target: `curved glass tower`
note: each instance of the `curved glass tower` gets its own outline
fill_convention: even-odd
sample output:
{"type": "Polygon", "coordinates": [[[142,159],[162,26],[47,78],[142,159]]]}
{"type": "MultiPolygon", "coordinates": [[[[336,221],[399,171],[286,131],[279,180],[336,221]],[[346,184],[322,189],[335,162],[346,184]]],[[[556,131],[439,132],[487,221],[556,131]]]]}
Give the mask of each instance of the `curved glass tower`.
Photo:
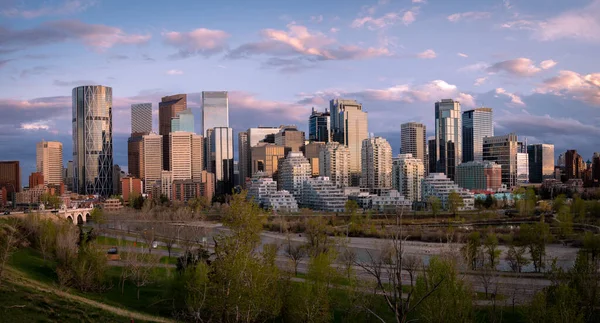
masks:
{"type": "Polygon", "coordinates": [[[96,194],[102,196],[110,196],[113,192],[112,170],[113,165],[112,124],[112,88],[103,86],[81,86],[73,89],[72,94],[73,154],[74,179],[73,186],[73,191],[82,194],[96,194]]]}

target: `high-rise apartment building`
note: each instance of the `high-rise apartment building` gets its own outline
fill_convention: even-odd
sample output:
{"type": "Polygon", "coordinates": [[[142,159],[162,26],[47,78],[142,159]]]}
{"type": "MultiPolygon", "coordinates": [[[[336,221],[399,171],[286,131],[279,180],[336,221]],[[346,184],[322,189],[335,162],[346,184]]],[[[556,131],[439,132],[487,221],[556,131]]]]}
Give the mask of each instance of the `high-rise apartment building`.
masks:
{"type": "Polygon", "coordinates": [[[462,117],[462,162],[477,161],[483,161],[483,138],[494,136],[493,119],[493,113],[491,108],[485,108],[483,107],[463,112],[462,117]]]}
{"type": "Polygon", "coordinates": [[[323,142],[327,142],[331,141],[331,129],[330,114],[326,108],[325,112],[320,112],[316,111],[313,106],[311,114],[309,118],[309,140],[312,141],[323,142]]]}
{"type": "Polygon", "coordinates": [[[429,197],[434,196],[439,199],[444,209],[448,209],[449,205],[448,200],[450,193],[455,192],[459,194],[463,201],[464,205],[460,210],[472,210],[474,207],[474,194],[467,190],[460,187],[445,175],[441,173],[430,173],[427,177],[423,179],[421,188],[422,196],[422,201],[428,201],[429,197]]]}
{"type": "Polygon", "coordinates": [[[258,172],[261,172],[265,174],[265,176],[274,177],[277,173],[280,161],[282,161],[285,157],[285,150],[283,146],[276,145],[271,143],[260,143],[255,146],[251,148],[251,174],[253,175],[258,172]]]}
{"type": "Polygon", "coordinates": [[[529,183],[542,183],[546,179],[552,179],[554,176],[554,145],[550,144],[535,144],[526,146],[529,160],[529,183]]]}
{"type": "Polygon", "coordinates": [[[230,194],[233,188],[234,174],[233,163],[234,159],[233,148],[233,141],[234,141],[232,128],[224,127],[216,127],[209,132],[210,150],[209,162],[211,171],[215,174],[216,189],[215,190],[217,194],[230,194]]]}
{"type": "Polygon", "coordinates": [[[566,180],[573,179],[582,179],[584,170],[586,168],[584,160],[582,156],[578,154],[577,150],[568,150],[565,154],[565,174],[566,180]]]}
{"type": "Polygon", "coordinates": [[[187,109],[180,112],[178,112],[176,116],[171,119],[171,132],[181,131],[188,132],[195,132],[195,128],[194,115],[190,109],[187,109]]]}
{"type": "Polygon", "coordinates": [[[594,186],[596,186],[600,185],[600,154],[599,152],[595,152],[593,153],[592,162],[592,182],[594,186]]]}
{"type": "Polygon", "coordinates": [[[427,142],[426,127],[424,124],[415,122],[409,122],[401,125],[401,154],[411,154],[413,158],[420,159],[425,168],[425,172],[428,172],[428,159],[427,142]]]}
{"type": "Polygon", "coordinates": [[[304,146],[304,155],[310,163],[312,168],[312,176],[319,176],[319,157],[321,149],[327,144],[323,142],[312,141],[314,142],[310,142],[304,146]]]}
{"type": "Polygon", "coordinates": [[[131,134],[147,134],[152,132],[152,103],[142,103],[138,104],[131,104],[131,134]]]}
{"type": "Polygon", "coordinates": [[[305,134],[303,131],[299,131],[296,126],[281,126],[279,132],[274,135],[275,144],[285,147],[286,154],[291,151],[296,152],[303,151],[305,143],[305,134]]]}
{"type": "Polygon", "coordinates": [[[121,179],[121,187],[123,200],[125,204],[128,204],[130,197],[137,197],[143,193],[143,189],[142,180],[138,178],[130,177],[125,177],[121,179]]]}
{"type": "Polygon", "coordinates": [[[361,186],[369,189],[371,192],[378,193],[384,190],[390,189],[392,186],[392,150],[390,145],[387,140],[381,137],[371,137],[363,141],[362,148],[362,167],[361,186]]]}
{"type": "Polygon", "coordinates": [[[36,170],[43,174],[45,183],[47,185],[60,185],[63,181],[63,146],[61,142],[53,141],[43,141],[36,144],[36,170]]]}
{"type": "Polygon", "coordinates": [[[501,136],[488,137],[484,138],[483,147],[483,161],[493,161],[500,165],[502,169],[502,183],[506,185],[509,189],[517,184],[517,162],[518,144],[517,135],[513,133],[507,135],[501,136]]]}
{"type": "Polygon", "coordinates": [[[455,168],[462,161],[462,126],[461,107],[459,102],[451,99],[443,99],[435,104],[435,148],[436,172],[446,174],[452,180],[454,180],[455,168]]]}
{"type": "Polygon", "coordinates": [[[347,197],[344,193],[342,189],[331,182],[328,177],[317,177],[315,178],[311,178],[304,182],[303,187],[302,197],[299,203],[303,206],[315,210],[330,212],[344,212],[347,197]]]}
{"type": "Polygon", "coordinates": [[[456,169],[456,176],[455,183],[462,188],[472,190],[477,190],[498,191],[502,186],[502,167],[494,162],[488,161],[483,162],[481,161],[469,161],[471,162],[461,163],[456,169]]]}
{"type": "Polygon", "coordinates": [[[72,123],[74,175],[73,191],[80,194],[96,194],[102,196],[110,196],[113,192],[113,153],[112,130],[112,88],[103,86],[81,86],[72,89],[72,123]]]}
{"type": "Polygon", "coordinates": [[[142,165],[141,172],[144,183],[144,190],[146,193],[150,193],[153,186],[159,183],[161,179],[161,173],[163,170],[163,161],[162,154],[164,150],[162,149],[163,141],[163,136],[155,133],[151,133],[142,137],[142,165]]]}
{"type": "Polygon", "coordinates": [[[229,127],[228,93],[225,91],[202,91],[202,135],[208,137],[207,130],[219,127],[229,127]]]}
{"type": "Polygon", "coordinates": [[[171,123],[171,119],[177,116],[177,114],[187,109],[187,94],[178,94],[170,96],[164,96],[159,104],[159,134],[162,135],[163,142],[162,147],[163,150],[162,155],[163,160],[162,164],[164,170],[170,170],[170,154],[169,133],[172,132],[171,123]]]}
{"type": "Polygon", "coordinates": [[[350,160],[351,186],[358,186],[360,183],[360,178],[362,170],[362,156],[361,158],[363,140],[368,139],[368,124],[367,113],[362,110],[362,105],[354,100],[335,99],[330,101],[331,121],[332,134],[333,140],[347,146],[350,151],[350,160]]]}
{"type": "Polygon", "coordinates": [[[329,142],[321,149],[319,157],[319,168],[321,176],[329,178],[334,185],[341,188],[350,187],[350,152],[347,146],[336,142],[329,142]]]}
{"type": "Polygon", "coordinates": [[[412,202],[416,202],[421,200],[421,183],[425,175],[425,168],[421,159],[414,158],[412,154],[399,154],[398,157],[393,160],[392,169],[392,188],[398,191],[408,200],[412,202]]]}
{"type": "Polygon", "coordinates": [[[302,194],[302,186],[305,181],[312,177],[312,168],[309,162],[301,152],[289,152],[287,156],[279,166],[279,181],[280,189],[290,192],[296,199],[300,199],[302,194]]]}

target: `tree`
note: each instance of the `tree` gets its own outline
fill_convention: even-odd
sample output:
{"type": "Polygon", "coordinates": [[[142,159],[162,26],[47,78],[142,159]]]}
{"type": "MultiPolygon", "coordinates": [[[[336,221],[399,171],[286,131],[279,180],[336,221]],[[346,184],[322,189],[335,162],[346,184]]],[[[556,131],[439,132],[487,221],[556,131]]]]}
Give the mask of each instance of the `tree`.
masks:
{"type": "Polygon", "coordinates": [[[126,254],[124,258],[125,266],[124,270],[127,272],[126,276],[136,287],[136,291],[137,299],[140,300],[140,288],[152,282],[154,273],[158,262],[158,256],[147,253],[144,248],[140,248],[139,252],[133,251],[126,254]]]}
{"type": "Polygon", "coordinates": [[[593,263],[597,265],[600,258],[600,235],[597,235],[591,232],[586,232],[584,236],[583,243],[583,247],[582,252],[583,252],[589,255],[589,260],[593,263]]]}
{"type": "Polygon", "coordinates": [[[489,209],[493,207],[495,204],[495,200],[492,194],[487,194],[486,198],[484,202],[484,204],[485,208],[489,209]]]}
{"type": "Polygon", "coordinates": [[[345,213],[349,216],[351,216],[355,215],[359,208],[359,207],[358,203],[354,200],[347,200],[345,204],[345,213]]]}
{"type": "Polygon", "coordinates": [[[0,285],[2,284],[3,276],[5,267],[12,255],[18,248],[24,240],[21,234],[17,228],[17,225],[15,221],[2,221],[0,224],[0,285]]]}
{"type": "Polygon", "coordinates": [[[294,275],[297,276],[298,274],[298,266],[301,260],[305,257],[306,253],[306,248],[304,245],[292,243],[291,239],[288,235],[287,244],[285,250],[286,254],[291,261],[293,265],[294,269],[294,275]]]}
{"type": "Polygon", "coordinates": [[[56,209],[60,208],[61,204],[61,201],[59,197],[55,195],[52,195],[48,193],[45,193],[40,196],[40,202],[42,202],[47,208],[56,209]]]}
{"type": "Polygon", "coordinates": [[[441,208],[441,203],[440,199],[436,196],[434,196],[432,195],[428,197],[427,202],[430,207],[432,213],[435,219],[441,208]]]}
{"type": "Polygon", "coordinates": [[[455,217],[458,210],[464,207],[464,202],[462,198],[457,191],[451,191],[448,197],[448,208],[453,214],[455,217]]]}
{"type": "Polygon", "coordinates": [[[479,266],[482,261],[480,256],[481,252],[481,237],[479,232],[475,231],[468,235],[466,244],[463,247],[462,251],[465,259],[471,270],[476,270],[479,266]]]}
{"type": "Polygon", "coordinates": [[[159,235],[161,236],[161,239],[167,249],[168,253],[168,257],[171,258],[171,255],[173,247],[177,241],[179,234],[180,229],[181,231],[181,226],[177,226],[177,227],[172,224],[168,223],[163,223],[158,226],[159,235]]]}
{"type": "Polygon", "coordinates": [[[306,224],[306,228],[304,233],[306,237],[307,241],[306,249],[310,256],[315,256],[321,253],[325,253],[329,250],[331,246],[331,242],[327,234],[325,221],[320,217],[312,217],[307,219],[306,224]]]}
{"type": "Polygon", "coordinates": [[[559,194],[554,200],[552,206],[552,208],[554,212],[558,212],[565,204],[566,206],[566,196],[563,194],[559,194]]]}
{"type": "Polygon", "coordinates": [[[568,206],[567,205],[563,205],[558,212],[557,217],[557,221],[559,222],[560,236],[564,239],[568,237],[573,231],[573,216],[568,206]]]}
{"type": "Polygon", "coordinates": [[[495,270],[496,266],[497,266],[499,257],[501,252],[498,248],[498,239],[495,233],[489,233],[484,241],[484,246],[485,252],[487,256],[487,266],[495,270]]]}
{"type": "Polygon", "coordinates": [[[56,245],[56,238],[57,234],[56,230],[56,226],[51,220],[45,219],[38,219],[39,222],[38,227],[39,229],[36,235],[36,244],[45,262],[54,252],[54,249],[56,245]]]}
{"type": "Polygon", "coordinates": [[[579,221],[583,221],[585,217],[586,213],[586,207],[585,202],[579,195],[575,195],[572,202],[571,207],[571,211],[573,215],[573,217],[579,221]]]}
{"type": "Polygon", "coordinates": [[[525,255],[527,251],[526,247],[518,247],[511,244],[507,252],[505,259],[509,264],[513,272],[518,272],[518,273],[522,272],[522,268],[528,265],[530,261],[529,261],[525,255]]]}
{"type": "Polygon", "coordinates": [[[541,222],[537,222],[534,224],[522,224],[520,227],[520,231],[519,236],[522,242],[528,249],[536,272],[540,272],[545,266],[544,262],[545,250],[545,245],[550,242],[551,238],[549,225],[541,222]]]}

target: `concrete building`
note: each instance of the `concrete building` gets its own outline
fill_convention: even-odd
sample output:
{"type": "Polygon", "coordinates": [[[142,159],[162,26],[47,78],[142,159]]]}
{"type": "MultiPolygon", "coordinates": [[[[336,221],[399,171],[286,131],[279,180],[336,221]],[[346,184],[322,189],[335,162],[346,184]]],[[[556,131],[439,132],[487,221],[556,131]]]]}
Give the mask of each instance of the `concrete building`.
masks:
{"type": "Polygon", "coordinates": [[[546,179],[551,179],[554,175],[554,145],[550,144],[535,144],[526,146],[529,160],[528,162],[529,166],[529,183],[542,183],[546,179]]]}
{"type": "Polygon", "coordinates": [[[130,196],[138,196],[142,194],[144,190],[142,180],[138,178],[130,177],[125,177],[121,179],[122,196],[124,203],[128,204],[130,196]]]}
{"type": "Polygon", "coordinates": [[[238,133],[238,174],[240,182],[240,186],[245,189],[245,184],[246,180],[250,175],[248,171],[248,159],[250,152],[248,149],[248,132],[244,131],[238,133]]]}
{"type": "Polygon", "coordinates": [[[256,146],[260,143],[275,143],[274,135],[279,132],[280,128],[278,127],[259,127],[257,128],[249,128],[244,135],[240,134],[238,138],[239,146],[238,145],[240,162],[240,175],[248,179],[253,176],[252,147],[256,146]],[[241,159],[245,156],[244,160],[241,159]]]}
{"type": "Polygon", "coordinates": [[[178,201],[186,203],[193,198],[205,198],[209,201],[212,201],[214,194],[215,183],[214,174],[203,171],[203,175],[200,179],[174,180],[172,183],[172,191],[171,196],[174,201],[178,201]]]}
{"type": "Polygon", "coordinates": [[[410,202],[417,202],[421,200],[421,182],[425,176],[425,172],[423,163],[419,158],[414,158],[412,154],[399,154],[398,157],[393,160],[392,169],[392,188],[398,191],[410,202]]]}
{"type": "Polygon", "coordinates": [[[350,172],[351,176],[350,181],[350,186],[360,186],[360,178],[362,171],[362,144],[363,140],[368,139],[368,122],[367,113],[362,110],[362,105],[354,100],[336,99],[330,101],[332,140],[347,146],[350,152],[350,172]]]}
{"type": "Polygon", "coordinates": [[[137,104],[131,104],[131,134],[139,134],[143,135],[152,132],[152,103],[141,103],[137,104]]]}
{"type": "Polygon", "coordinates": [[[272,177],[277,174],[278,167],[280,162],[285,158],[285,147],[269,143],[260,143],[255,146],[251,148],[251,167],[251,174],[253,175],[258,172],[264,172],[267,176],[272,177]]]}
{"type": "Polygon", "coordinates": [[[428,201],[430,196],[435,196],[440,200],[443,208],[448,210],[448,198],[451,192],[457,192],[463,200],[464,206],[459,210],[472,210],[474,207],[474,194],[467,190],[460,187],[451,180],[444,174],[440,173],[431,173],[422,181],[422,201],[428,201]]]}
{"type": "Polygon", "coordinates": [[[73,185],[73,180],[74,172],[73,161],[68,161],[67,164],[65,175],[64,183],[65,183],[67,190],[72,191],[73,185]]]}
{"type": "Polygon", "coordinates": [[[102,207],[105,211],[112,212],[117,211],[123,208],[123,206],[120,200],[115,198],[110,198],[105,200],[105,201],[101,203],[102,207]]]}
{"type": "Polygon", "coordinates": [[[319,157],[321,149],[325,146],[326,142],[318,142],[314,141],[309,143],[304,146],[304,156],[307,158],[311,165],[312,171],[312,176],[318,176],[320,171],[319,170],[319,157]]]}
{"type": "Polygon", "coordinates": [[[195,133],[195,126],[194,115],[190,109],[186,109],[177,113],[171,120],[171,132],[181,131],[195,133]]]}
{"type": "Polygon", "coordinates": [[[462,146],[463,162],[476,161],[483,161],[483,139],[486,137],[490,137],[494,136],[493,119],[493,109],[481,107],[479,108],[463,112],[462,117],[462,146]]]}
{"type": "Polygon", "coordinates": [[[483,149],[483,160],[495,162],[502,167],[502,183],[506,185],[509,188],[514,187],[517,183],[517,156],[518,150],[517,135],[513,133],[507,135],[501,136],[488,137],[484,138],[483,149]]]}
{"type": "Polygon", "coordinates": [[[162,136],[155,133],[151,133],[142,137],[143,149],[141,174],[143,174],[144,190],[145,193],[149,193],[152,187],[161,180],[161,173],[163,170],[163,158],[162,154],[164,150],[162,147],[164,141],[162,136]]]}
{"type": "Polygon", "coordinates": [[[83,195],[96,194],[102,196],[110,196],[113,192],[113,152],[112,129],[112,88],[103,86],[82,86],[72,89],[72,123],[74,174],[74,180],[73,191],[83,195]]]}
{"type": "Polygon", "coordinates": [[[592,162],[592,180],[593,186],[597,186],[600,185],[600,153],[596,152],[593,153],[592,162]]]}
{"type": "MultiPolygon", "coordinates": [[[[143,167],[144,156],[143,145],[143,136],[148,134],[139,135],[141,134],[136,134],[128,138],[128,171],[131,176],[139,178],[144,178],[143,167]]],[[[162,151],[161,153],[161,159],[162,157],[162,151]]]]}
{"type": "Polygon", "coordinates": [[[16,192],[21,192],[22,188],[21,183],[21,172],[20,165],[19,161],[0,161],[0,188],[4,187],[7,192],[7,201],[14,201],[16,197],[16,192]]]}
{"type": "Polygon", "coordinates": [[[395,211],[401,208],[401,209],[410,210],[413,202],[405,198],[401,193],[396,190],[386,190],[379,193],[379,195],[366,192],[361,192],[348,195],[348,199],[356,201],[360,208],[367,210],[373,210],[378,212],[391,211],[395,211]]]}
{"type": "Polygon", "coordinates": [[[337,187],[328,177],[317,177],[308,179],[303,185],[303,191],[301,201],[301,206],[316,210],[330,212],[344,212],[347,197],[344,193],[342,189],[337,187]]]}
{"type": "Polygon", "coordinates": [[[29,188],[34,188],[39,186],[43,186],[45,185],[43,173],[39,172],[34,172],[30,174],[29,179],[29,188]]]}
{"type": "Polygon", "coordinates": [[[247,197],[254,200],[258,205],[262,207],[266,203],[266,199],[277,192],[277,181],[275,181],[267,174],[263,172],[259,172],[254,174],[247,182],[247,189],[248,193],[247,197]]]}
{"type": "Polygon", "coordinates": [[[336,142],[329,142],[321,149],[319,157],[319,165],[320,175],[329,178],[336,187],[343,188],[350,186],[350,152],[347,146],[336,142]]]}
{"type": "Polygon", "coordinates": [[[36,144],[36,171],[42,173],[46,185],[60,185],[63,180],[62,172],[63,170],[63,146],[61,142],[53,141],[42,141],[36,144]]]}
{"type": "Polygon", "coordinates": [[[202,91],[202,135],[208,138],[208,130],[216,128],[229,128],[228,91],[202,91]]]}
{"type": "Polygon", "coordinates": [[[272,210],[276,212],[283,213],[294,213],[298,212],[298,205],[295,197],[289,192],[285,190],[280,190],[273,193],[264,198],[263,203],[262,202],[264,208],[272,210]]]}
{"type": "Polygon", "coordinates": [[[517,155],[517,183],[518,185],[525,184],[529,183],[529,157],[527,153],[518,152],[517,155]]]}
{"type": "Polygon", "coordinates": [[[381,137],[372,137],[367,139],[363,140],[362,149],[362,168],[361,187],[368,188],[371,193],[378,193],[382,190],[389,190],[392,186],[392,150],[390,145],[387,140],[381,137]]]}
{"type": "Polygon", "coordinates": [[[112,175],[113,181],[113,186],[112,184],[113,190],[113,195],[120,195],[122,194],[121,185],[121,178],[126,176],[126,175],[123,171],[122,173],[120,166],[115,164],[114,166],[113,164],[113,177],[112,175]]]}
{"type": "Polygon", "coordinates": [[[189,132],[178,131],[176,132],[172,132],[168,135],[171,137],[169,141],[171,145],[170,152],[171,152],[170,161],[172,175],[174,180],[181,180],[194,179],[195,176],[199,176],[203,166],[203,153],[202,146],[203,140],[202,136],[189,132]]]}
{"type": "Polygon", "coordinates": [[[313,141],[320,142],[324,142],[326,143],[331,141],[331,127],[330,114],[326,108],[325,112],[320,112],[316,111],[313,106],[311,114],[309,118],[309,139],[312,143],[313,141]]]}
{"type": "Polygon", "coordinates": [[[302,194],[302,186],[305,181],[312,177],[312,168],[308,160],[303,155],[301,152],[293,152],[291,151],[279,166],[279,181],[280,189],[290,192],[296,199],[300,199],[302,194]]]}
{"type": "Polygon", "coordinates": [[[455,168],[462,160],[462,119],[460,102],[449,99],[444,99],[435,103],[435,156],[436,172],[445,174],[453,181],[455,177],[455,168]]]}
{"type": "Polygon", "coordinates": [[[413,158],[420,159],[427,173],[428,173],[428,159],[427,142],[426,127],[424,124],[415,122],[409,122],[401,125],[401,154],[411,154],[413,158]]]}
{"type": "Polygon", "coordinates": [[[500,165],[490,161],[470,161],[459,165],[456,170],[456,177],[455,182],[459,187],[470,190],[476,190],[497,191],[502,188],[502,169],[500,165]]]}
{"type": "Polygon", "coordinates": [[[161,180],[160,184],[161,190],[160,190],[162,195],[166,196],[171,202],[172,198],[172,187],[173,181],[172,172],[170,171],[164,171],[164,169],[161,173],[161,180]]]}
{"type": "Polygon", "coordinates": [[[231,194],[233,188],[234,174],[233,164],[234,160],[233,147],[233,129],[226,127],[215,127],[212,132],[209,132],[210,149],[209,162],[210,167],[208,171],[215,174],[216,194],[231,194]]]}
{"type": "Polygon", "coordinates": [[[426,172],[428,176],[429,173],[435,173],[436,171],[436,162],[437,158],[436,153],[436,144],[435,137],[432,138],[434,139],[429,139],[428,142],[428,157],[428,161],[427,165],[428,169],[426,172]]]}
{"type": "Polygon", "coordinates": [[[573,179],[582,179],[582,175],[586,167],[583,157],[577,153],[577,150],[568,150],[565,154],[565,171],[564,175],[566,180],[573,179]]]}
{"type": "Polygon", "coordinates": [[[162,98],[159,104],[159,133],[162,137],[163,142],[162,147],[162,156],[163,160],[162,164],[164,170],[170,170],[170,148],[171,146],[169,142],[170,138],[169,135],[172,131],[171,126],[171,119],[177,116],[177,114],[187,109],[187,94],[175,94],[177,95],[166,96],[162,98]]]}
{"type": "Polygon", "coordinates": [[[281,126],[279,132],[274,135],[275,144],[281,146],[285,147],[285,152],[286,154],[291,151],[294,152],[299,152],[304,150],[305,140],[305,134],[303,131],[299,131],[296,126],[281,126]]]}

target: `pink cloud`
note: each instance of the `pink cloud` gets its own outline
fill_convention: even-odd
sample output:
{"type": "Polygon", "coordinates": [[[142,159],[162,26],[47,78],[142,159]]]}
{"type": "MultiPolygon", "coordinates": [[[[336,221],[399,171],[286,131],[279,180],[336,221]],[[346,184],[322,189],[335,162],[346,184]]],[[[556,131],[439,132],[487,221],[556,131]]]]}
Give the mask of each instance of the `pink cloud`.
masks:
{"type": "Polygon", "coordinates": [[[541,85],[537,87],[535,91],[538,93],[547,93],[559,96],[568,96],[593,105],[600,106],[600,73],[595,73],[584,75],[568,70],[564,70],[559,72],[558,76],[553,77],[544,81],[541,85]]]}
{"type": "Polygon", "coordinates": [[[464,20],[469,21],[489,18],[492,14],[489,12],[476,12],[473,11],[469,12],[457,13],[450,15],[447,17],[448,21],[455,23],[464,20]]]}
{"type": "Polygon", "coordinates": [[[420,53],[416,54],[417,57],[423,59],[432,59],[437,57],[437,55],[434,50],[430,49],[428,49],[420,53]]]}
{"type": "Polygon", "coordinates": [[[511,93],[502,88],[497,88],[494,92],[498,95],[502,95],[509,98],[510,102],[509,106],[525,106],[525,104],[519,96],[513,93],[511,93]]]}
{"type": "Polygon", "coordinates": [[[227,47],[227,40],[230,36],[229,34],[221,30],[212,30],[204,28],[199,28],[188,32],[176,32],[174,31],[162,33],[163,41],[169,45],[178,48],[179,52],[178,56],[185,57],[196,54],[208,56],[221,52],[227,47]]]}
{"type": "Polygon", "coordinates": [[[488,67],[487,71],[492,73],[503,72],[517,76],[526,77],[532,76],[542,71],[543,70],[551,68],[558,63],[552,60],[548,60],[542,61],[539,67],[535,65],[534,61],[528,58],[517,58],[514,59],[498,62],[488,67]]]}

